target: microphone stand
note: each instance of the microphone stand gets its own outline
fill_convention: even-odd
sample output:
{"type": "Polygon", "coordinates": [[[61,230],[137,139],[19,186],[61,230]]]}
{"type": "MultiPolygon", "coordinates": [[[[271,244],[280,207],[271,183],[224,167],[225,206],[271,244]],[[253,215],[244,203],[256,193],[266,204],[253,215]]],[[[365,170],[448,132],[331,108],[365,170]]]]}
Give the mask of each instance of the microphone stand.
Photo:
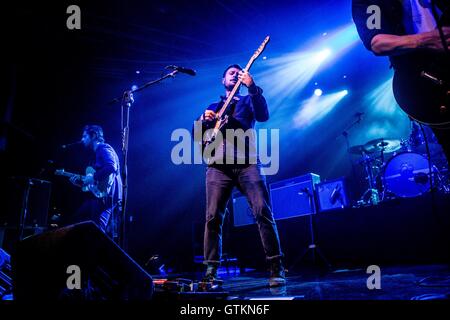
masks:
{"type": "Polygon", "coordinates": [[[357,120],[356,120],[347,127],[342,133],[346,141],[347,151],[348,156],[352,169],[352,173],[354,181],[358,180],[356,178],[356,176],[355,167],[353,161],[349,152],[348,151],[350,148],[349,137],[349,132],[355,125],[360,123],[362,119],[362,113],[359,113],[355,116],[357,116],[357,120]]]}
{"type": "Polygon", "coordinates": [[[134,101],[133,94],[143,90],[168,78],[173,77],[180,71],[175,70],[155,80],[150,81],[139,87],[133,90],[129,90],[124,92],[122,97],[111,100],[108,104],[112,104],[121,101],[121,125],[122,147],[122,168],[121,172],[122,184],[122,192],[120,228],[118,243],[123,250],[126,250],[126,218],[128,182],[128,159],[129,141],[130,121],[129,123],[131,106],[134,101]]]}

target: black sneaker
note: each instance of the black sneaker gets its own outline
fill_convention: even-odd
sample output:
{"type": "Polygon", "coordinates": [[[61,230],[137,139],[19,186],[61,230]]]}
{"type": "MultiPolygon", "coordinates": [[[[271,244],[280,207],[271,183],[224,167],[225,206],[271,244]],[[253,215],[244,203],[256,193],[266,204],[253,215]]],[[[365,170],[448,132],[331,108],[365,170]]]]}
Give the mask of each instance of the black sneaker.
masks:
{"type": "Polygon", "coordinates": [[[217,267],[218,266],[212,265],[208,265],[206,272],[203,278],[202,277],[202,282],[213,282],[218,280],[217,267]]]}
{"type": "Polygon", "coordinates": [[[285,270],[280,260],[275,262],[272,262],[270,270],[269,287],[271,287],[282,286],[286,284],[285,270]]]}
{"type": "Polygon", "coordinates": [[[217,270],[217,266],[213,265],[208,265],[207,270],[204,276],[200,282],[198,284],[198,291],[208,292],[211,291],[215,291],[220,290],[223,283],[223,280],[222,280],[218,278],[217,270]]]}

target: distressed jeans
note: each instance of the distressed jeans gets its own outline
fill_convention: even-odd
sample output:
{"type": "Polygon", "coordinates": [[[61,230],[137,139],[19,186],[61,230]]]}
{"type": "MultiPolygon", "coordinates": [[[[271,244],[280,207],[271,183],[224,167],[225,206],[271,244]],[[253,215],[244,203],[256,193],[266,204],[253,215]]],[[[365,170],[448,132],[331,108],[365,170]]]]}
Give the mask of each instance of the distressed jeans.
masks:
{"type": "Polygon", "coordinates": [[[253,212],[258,228],[266,258],[269,261],[283,257],[281,250],[280,243],[277,229],[272,212],[267,188],[265,178],[261,173],[259,165],[255,164],[249,165],[224,165],[208,166],[206,174],[206,217],[204,239],[204,264],[220,264],[222,252],[222,228],[224,221],[226,205],[235,186],[245,195],[253,212]]]}

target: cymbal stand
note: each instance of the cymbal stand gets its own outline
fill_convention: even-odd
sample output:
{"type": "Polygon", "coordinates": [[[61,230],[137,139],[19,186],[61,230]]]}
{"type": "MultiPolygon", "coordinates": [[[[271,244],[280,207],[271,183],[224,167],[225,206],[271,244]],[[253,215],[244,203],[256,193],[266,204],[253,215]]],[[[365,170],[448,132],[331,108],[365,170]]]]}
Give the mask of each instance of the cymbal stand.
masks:
{"type": "Polygon", "coordinates": [[[372,164],[371,166],[373,159],[367,153],[363,153],[363,158],[362,162],[364,165],[364,167],[366,175],[366,179],[368,182],[368,188],[363,194],[358,202],[358,204],[369,205],[375,205],[379,203],[379,193],[377,189],[376,188],[376,184],[373,177],[372,164]],[[365,199],[369,193],[370,197],[366,203],[365,199]]]}

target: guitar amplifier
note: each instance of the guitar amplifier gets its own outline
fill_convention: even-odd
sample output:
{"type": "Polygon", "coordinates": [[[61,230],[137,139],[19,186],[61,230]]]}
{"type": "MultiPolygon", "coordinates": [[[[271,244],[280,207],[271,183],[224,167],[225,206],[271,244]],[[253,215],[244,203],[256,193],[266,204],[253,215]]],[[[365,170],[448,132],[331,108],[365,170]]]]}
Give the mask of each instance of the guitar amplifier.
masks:
{"type": "Polygon", "coordinates": [[[283,219],[317,213],[315,197],[315,185],[320,182],[320,176],[314,173],[310,173],[305,175],[300,176],[284,180],[270,184],[270,193],[273,212],[275,219],[283,219]]]}
{"type": "Polygon", "coordinates": [[[316,185],[316,189],[319,208],[320,212],[335,209],[342,209],[349,206],[349,199],[347,191],[346,184],[344,178],[339,178],[341,179],[332,180],[320,183],[316,185]]]}

